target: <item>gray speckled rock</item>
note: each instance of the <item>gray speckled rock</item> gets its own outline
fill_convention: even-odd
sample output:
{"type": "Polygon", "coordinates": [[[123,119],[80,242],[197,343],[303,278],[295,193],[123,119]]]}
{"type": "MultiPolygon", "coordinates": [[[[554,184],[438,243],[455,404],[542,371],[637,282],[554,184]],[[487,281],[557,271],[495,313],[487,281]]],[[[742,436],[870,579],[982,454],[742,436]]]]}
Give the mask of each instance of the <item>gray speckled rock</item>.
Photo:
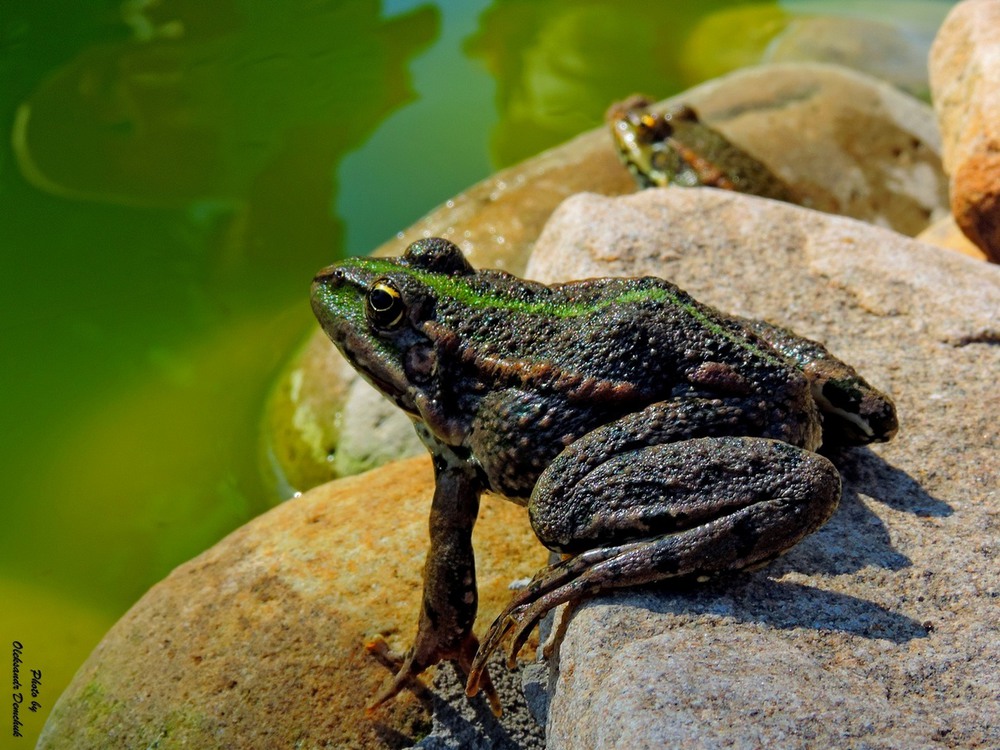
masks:
{"type": "Polygon", "coordinates": [[[578,195],[561,205],[539,239],[527,275],[547,281],[596,275],[656,274],[671,279],[700,299],[733,312],[767,318],[823,341],[896,399],[902,427],[894,442],[832,456],[846,479],[842,506],[828,524],[776,563],[760,571],[685,589],[663,586],[610,594],[585,604],[573,617],[558,657],[546,739],[550,748],[772,747],[955,748],[999,747],[1000,643],[996,549],[1000,463],[1000,399],[992,375],[1000,369],[1000,269],[863,223],[778,203],[709,189],[665,189],[615,199],[578,195]]]}

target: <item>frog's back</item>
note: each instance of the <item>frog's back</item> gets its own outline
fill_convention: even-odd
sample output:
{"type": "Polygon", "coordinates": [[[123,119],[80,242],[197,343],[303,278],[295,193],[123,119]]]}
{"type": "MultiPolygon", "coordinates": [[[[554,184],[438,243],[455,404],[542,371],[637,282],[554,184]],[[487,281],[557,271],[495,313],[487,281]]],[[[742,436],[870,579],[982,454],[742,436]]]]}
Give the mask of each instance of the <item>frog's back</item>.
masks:
{"type": "Polygon", "coordinates": [[[642,371],[650,384],[658,383],[667,390],[688,383],[690,372],[708,362],[720,362],[744,374],[765,375],[771,370],[780,378],[785,378],[788,362],[738,321],[698,301],[672,283],[658,277],[625,278],[612,278],[564,285],[555,289],[559,293],[575,297],[584,294],[592,295],[595,303],[607,305],[602,311],[586,316],[567,327],[566,334],[577,338],[584,337],[594,344],[581,348],[591,351],[590,361],[602,366],[620,369],[620,376],[631,378],[642,371]],[[608,356],[594,356],[593,352],[603,352],[608,356]]]}
{"type": "Polygon", "coordinates": [[[753,374],[756,381],[765,370],[774,369],[776,378],[785,378],[787,364],[742,325],[696,300],[670,282],[656,277],[591,279],[550,286],[528,283],[507,286],[505,273],[481,272],[479,281],[491,287],[490,295],[504,303],[469,312],[461,325],[487,339],[485,350],[493,362],[518,363],[520,377],[527,372],[543,380],[580,383],[579,394],[588,398],[612,392],[630,401],[649,401],[668,397],[691,387],[690,373],[706,362],[723,362],[738,371],[753,374]]]}

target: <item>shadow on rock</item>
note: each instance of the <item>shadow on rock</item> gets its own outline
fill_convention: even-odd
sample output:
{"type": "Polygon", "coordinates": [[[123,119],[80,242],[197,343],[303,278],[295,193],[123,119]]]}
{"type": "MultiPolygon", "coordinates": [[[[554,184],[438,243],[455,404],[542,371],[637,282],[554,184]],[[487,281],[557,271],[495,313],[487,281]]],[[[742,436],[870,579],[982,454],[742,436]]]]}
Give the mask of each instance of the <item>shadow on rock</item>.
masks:
{"type": "MultiPolygon", "coordinates": [[[[521,670],[510,671],[505,667],[503,654],[497,652],[490,661],[490,673],[503,702],[504,714],[500,717],[494,716],[483,694],[468,700],[465,695],[465,676],[454,663],[439,666],[431,689],[422,683],[413,690],[432,715],[432,725],[424,738],[413,747],[423,750],[450,750],[454,748],[464,748],[468,750],[528,750],[544,746],[543,729],[524,713],[516,710],[515,703],[523,703],[524,699],[521,693],[521,670]]],[[[388,743],[402,737],[390,726],[379,724],[378,732],[388,743]]]]}
{"type": "Polygon", "coordinates": [[[875,499],[898,511],[910,513],[922,517],[948,517],[954,511],[946,502],[927,493],[919,482],[904,471],[891,465],[868,448],[850,450],[835,454],[831,458],[841,473],[848,489],[855,487],[859,490],[868,490],[875,499]]]}
{"type": "Polygon", "coordinates": [[[751,575],[742,580],[721,580],[698,589],[666,591],[654,591],[651,587],[641,591],[616,593],[602,599],[604,603],[634,607],[645,612],[692,616],[712,616],[732,619],[739,622],[756,623],[783,630],[804,628],[822,631],[837,631],[871,639],[883,639],[899,644],[928,636],[927,630],[920,622],[859,597],[791,582],[774,580],[763,575],[751,575]]]}
{"type": "Polygon", "coordinates": [[[898,512],[909,513],[919,517],[946,517],[952,514],[952,508],[945,502],[928,494],[918,482],[905,472],[890,465],[868,448],[841,451],[830,456],[843,476],[844,488],[840,506],[828,523],[814,534],[808,537],[767,569],[772,576],[791,571],[807,574],[844,575],[870,567],[896,571],[912,566],[910,559],[894,548],[885,523],[876,511],[876,504],[880,503],[898,512]]]}

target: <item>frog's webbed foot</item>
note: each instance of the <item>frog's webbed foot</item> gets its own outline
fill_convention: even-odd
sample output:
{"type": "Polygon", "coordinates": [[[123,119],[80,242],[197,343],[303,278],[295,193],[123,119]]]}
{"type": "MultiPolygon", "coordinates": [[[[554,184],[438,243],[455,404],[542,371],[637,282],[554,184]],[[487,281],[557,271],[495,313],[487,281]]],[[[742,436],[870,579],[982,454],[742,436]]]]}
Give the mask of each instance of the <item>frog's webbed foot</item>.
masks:
{"type": "MultiPolygon", "coordinates": [[[[507,652],[507,666],[512,669],[516,667],[516,657],[533,628],[549,610],[563,603],[575,603],[604,586],[600,564],[646,546],[642,541],[614,547],[590,550],[540,570],[525,588],[518,592],[492,624],[472,664],[466,693],[472,697],[482,688],[486,688],[488,677],[485,666],[491,654],[510,636],[507,652]]],[[[551,642],[545,644],[546,657],[559,641],[557,635],[551,642]]]]}
{"type": "Polygon", "coordinates": [[[420,680],[418,676],[422,669],[414,666],[412,651],[404,655],[394,651],[381,636],[377,636],[364,645],[368,653],[393,672],[393,676],[386,681],[376,695],[371,704],[366,707],[366,712],[370,714],[394,697],[405,688],[409,687],[418,695],[426,692],[426,688],[420,680]]]}
{"type": "MultiPolygon", "coordinates": [[[[419,694],[427,690],[418,677],[426,668],[446,659],[455,659],[463,675],[468,676],[472,669],[473,661],[479,647],[478,641],[472,633],[468,633],[457,648],[440,649],[428,639],[421,639],[403,656],[394,653],[382,637],[376,637],[366,645],[366,650],[385,665],[394,670],[394,674],[384,684],[365,711],[371,713],[408,687],[419,694]]],[[[485,668],[481,672],[479,680],[494,715],[500,716],[502,712],[500,699],[485,668]]]]}

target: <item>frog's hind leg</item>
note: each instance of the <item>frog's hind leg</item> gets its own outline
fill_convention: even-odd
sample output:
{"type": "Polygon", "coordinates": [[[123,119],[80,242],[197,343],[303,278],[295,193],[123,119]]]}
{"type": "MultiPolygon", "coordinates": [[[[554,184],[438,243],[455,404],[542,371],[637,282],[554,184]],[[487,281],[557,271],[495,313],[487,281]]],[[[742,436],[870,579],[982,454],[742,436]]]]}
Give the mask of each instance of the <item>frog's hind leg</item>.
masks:
{"type": "Polygon", "coordinates": [[[679,576],[699,576],[762,564],[784,552],[827,520],[840,501],[840,478],[834,466],[824,457],[779,441],[746,437],[708,437],[650,446],[612,456],[582,475],[556,461],[550,468],[556,474],[566,471],[576,478],[568,487],[559,476],[543,476],[529,505],[534,528],[544,543],[555,549],[579,554],[539,572],[528,586],[520,592],[494,622],[473,663],[467,691],[476,693],[481,666],[509,633],[511,637],[511,654],[515,654],[537,621],[559,603],[578,600],[603,589],[644,584],[679,576]]]}

